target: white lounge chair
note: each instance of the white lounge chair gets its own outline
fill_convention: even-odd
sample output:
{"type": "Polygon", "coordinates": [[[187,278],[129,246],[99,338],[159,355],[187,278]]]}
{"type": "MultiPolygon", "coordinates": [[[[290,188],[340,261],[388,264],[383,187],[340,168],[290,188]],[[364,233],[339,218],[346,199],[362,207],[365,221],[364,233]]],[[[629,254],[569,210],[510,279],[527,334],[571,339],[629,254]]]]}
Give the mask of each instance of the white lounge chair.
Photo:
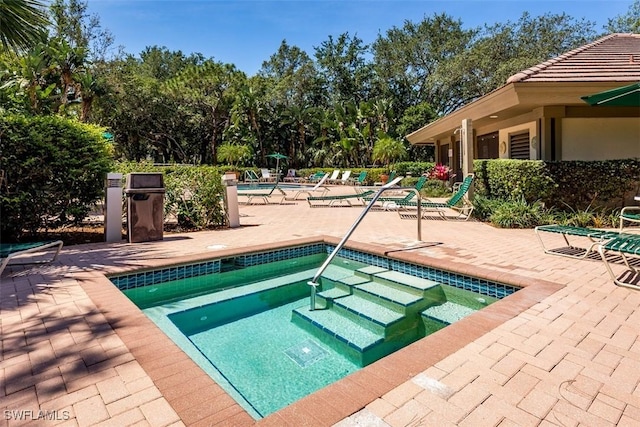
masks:
{"type": "Polygon", "coordinates": [[[343,185],[347,183],[351,174],[351,170],[348,170],[343,172],[341,177],[338,181],[338,179],[331,180],[330,179],[328,183],[333,184],[339,184],[343,185]]]}
{"type": "Polygon", "coordinates": [[[264,168],[262,168],[261,171],[261,176],[260,181],[265,182],[271,182],[275,181],[275,178],[268,169],[264,168]]]}
{"type": "Polygon", "coordinates": [[[339,173],[340,175],[340,170],[338,169],[339,170],[334,170],[329,178],[328,177],[327,183],[330,184],[335,184],[338,179],[339,173]]]}
{"type": "Polygon", "coordinates": [[[286,197],[286,200],[303,200],[306,198],[298,198],[302,195],[306,194],[307,198],[313,195],[315,196],[317,194],[320,196],[324,196],[328,190],[328,188],[322,185],[327,181],[329,175],[327,172],[323,177],[314,187],[306,189],[301,189],[296,192],[293,197],[286,197]]]}

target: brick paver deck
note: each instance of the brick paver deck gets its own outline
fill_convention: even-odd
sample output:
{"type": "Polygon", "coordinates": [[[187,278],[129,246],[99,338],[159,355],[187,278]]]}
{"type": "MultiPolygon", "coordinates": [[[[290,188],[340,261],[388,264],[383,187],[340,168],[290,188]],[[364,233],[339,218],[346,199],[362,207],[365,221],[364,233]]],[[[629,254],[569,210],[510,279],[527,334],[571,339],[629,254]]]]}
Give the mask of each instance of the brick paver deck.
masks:
{"type": "MultiPolygon", "coordinates": [[[[640,421],[640,293],[612,285],[601,262],[572,260],[543,254],[532,230],[500,230],[478,222],[423,221],[423,242],[418,244],[415,220],[401,220],[395,212],[370,212],[353,236],[353,244],[426,263],[525,285],[525,289],[342,380],[258,422],[262,426],[400,426],[435,425],[485,426],[532,425],[577,426],[638,425],[640,421]]],[[[280,244],[293,239],[339,239],[361,212],[356,208],[309,208],[305,201],[281,205],[241,206],[241,228],[184,234],[166,234],[164,241],[135,244],[95,244],[65,247],[58,261],[51,265],[7,268],[0,279],[0,393],[1,425],[149,425],[153,426],[190,425],[248,426],[257,423],[238,405],[103,276],[107,274],[214,256],[248,246],[280,244]]]]}

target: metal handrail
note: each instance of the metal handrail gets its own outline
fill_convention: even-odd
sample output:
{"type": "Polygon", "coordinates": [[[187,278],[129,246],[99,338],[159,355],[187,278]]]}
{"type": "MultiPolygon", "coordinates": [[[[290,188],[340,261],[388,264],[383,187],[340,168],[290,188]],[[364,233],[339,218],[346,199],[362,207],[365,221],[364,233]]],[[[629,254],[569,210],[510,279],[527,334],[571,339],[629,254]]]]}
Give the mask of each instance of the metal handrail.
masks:
{"type": "MultiPolygon", "coordinates": [[[[307,283],[311,287],[310,304],[310,310],[315,310],[316,292],[319,278],[341,249],[363,219],[384,191],[389,189],[403,178],[399,177],[383,186],[373,197],[339,243],[318,270],[312,279],[312,280],[307,283]]],[[[417,219],[418,241],[421,241],[421,198],[419,190],[412,188],[392,188],[395,190],[413,191],[417,196],[417,219]]]]}

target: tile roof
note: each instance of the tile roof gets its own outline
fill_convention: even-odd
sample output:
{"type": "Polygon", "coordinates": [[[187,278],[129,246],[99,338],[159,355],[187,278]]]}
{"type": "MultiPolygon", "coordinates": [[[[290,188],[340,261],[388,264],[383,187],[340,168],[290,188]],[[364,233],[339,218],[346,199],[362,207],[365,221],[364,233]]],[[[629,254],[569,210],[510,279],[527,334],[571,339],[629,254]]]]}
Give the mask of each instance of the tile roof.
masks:
{"type": "Polygon", "coordinates": [[[627,82],[640,81],[640,34],[629,34],[615,33],[601,38],[589,44],[585,45],[511,76],[506,83],[521,82],[594,82],[598,81],[607,82],[627,82]]]}

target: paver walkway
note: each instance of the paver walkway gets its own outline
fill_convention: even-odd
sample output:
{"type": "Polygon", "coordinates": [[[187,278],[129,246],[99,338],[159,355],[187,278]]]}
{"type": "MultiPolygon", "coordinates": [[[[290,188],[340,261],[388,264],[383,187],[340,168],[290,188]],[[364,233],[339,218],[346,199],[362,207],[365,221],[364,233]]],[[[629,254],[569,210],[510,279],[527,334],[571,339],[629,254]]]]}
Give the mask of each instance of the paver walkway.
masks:
{"type": "MultiPolygon", "coordinates": [[[[423,221],[423,246],[409,251],[419,258],[455,262],[477,269],[559,284],[558,290],[516,316],[483,334],[390,388],[376,373],[354,378],[353,382],[362,381],[361,396],[337,394],[326,406],[310,408],[321,416],[296,418],[296,414],[309,413],[309,404],[296,406],[261,421],[260,425],[417,426],[487,426],[530,425],[577,426],[638,425],[640,421],[640,293],[612,285],[601,262],[572,260],[543,254],[532,230],[500,230],[478,222],[423,221]],[[343,416],[351,401],[365,401],[343,416]]],[[[57,263],[38,267],[8,267],[0,280],[0,404],[2,425],[154,425],[252,425],[254,421],[208,380],[190,374],[196,372],[178,348],[145,333],[146,317],[116,298],[103,274],[162,264],[246,246],[317,236],[341,237],[361,211],[356,208],[309,208],[305,201],[283,205],[241,206],[241,228],[185,234],[166,234],[164,241],[139,244],[96,244],[65,247],[57,263]]],[[[416,221],[401,220],[395,212],[370,212],[351,240],[400,250],[417,243],[416,221]]]]}

